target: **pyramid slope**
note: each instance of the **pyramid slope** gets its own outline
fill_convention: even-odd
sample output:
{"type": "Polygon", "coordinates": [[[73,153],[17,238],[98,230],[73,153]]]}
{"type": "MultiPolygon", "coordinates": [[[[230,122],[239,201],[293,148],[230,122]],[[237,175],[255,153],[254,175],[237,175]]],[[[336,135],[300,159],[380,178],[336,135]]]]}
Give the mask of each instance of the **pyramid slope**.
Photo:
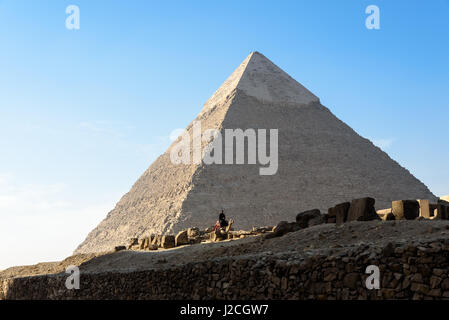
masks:
{"type": "MultiPolygon", "coordinates": [[[[95,252],[106,251],[115,245],[124,244],[129,237],[136,237],[146,234],[154,233],[159,234],[170,233],[180,221],[185,220],[182,209],[183,202],[192,188],[192,180],[199,166],[194,164],[186,165],[175,165],[171,162],[170,153],[173,146],[179,142],[179,137],[166,152],[156,159],[152,165],[148,168],[136,182],[128,193],[124,195],[117,205],[97,227],[89,233],[86,239],[77,249],[74,253],[95,252]]],[[[218,129],[233,98],[229,98],[216,105],[212,112],[207,112],[197,117],[205,127],[218,129]]],[[[186,129],[190,136],[192,136],[192,122],[186,129]]]]}
{"type": "Polygon", "coordinates": [[[184,201],[183,208],[184,212],[192,212],[192,216],[186,225],[201,225],[204,217],[224,207],[229,216],[233,217],[240,228],[250,228],[257,225],[272,225],[282,220],[291,221],[296,213],[317,207],[324,212],[330,207],[338,203],[365,196],[370,196],[376,198],[376,207],[380,209],[391,207],[391,201],[399,199],[416,199],[423,198],[437,201],[428,188],[380,149],[356,133],[348,126],[336,118],[329,110],[318,103],[298,106],[277,106],[273,104],[264,104],[254,98],[239,93],[233,103],[223,122],[223,127],[227,128],[231,125],[242,129],[254,128],[256,123],[262,128],[279,128],[279,168],[277,174],[272,176],[258,176],[259,165],[217,165],[203,166],[193,181],[193,188],[184,201]]]}
{"type": "MultiPolygon", "coordinates": [[[[249,55],[206,103],[196,120],[201,120],[202,129],[239,129],[277,128],[279,132],[279,168],[277,174],[270,176],[259,176],[259,165],[173,165],[170,160],[170,151],[176,142],[149,167],[117,205],[77,249],[75,253],[106,251],[117,245],[124,244],[129,237],[148,235],[152,233],[175,233],[185,228],[194,226],[205,227],[214,224],[218,210],[224,208],[228,216],[235,219],[237,228],[249,228],[256,225],[272,225],[282,220],[291,220],[297,212],[313,208],[319,208],[324,211],[336,203],[364,196],[375,196],[377,208],[389,207],[392,200],[410,198],[424,198],[436,201],[435,197],[428,188],[368,140],[360,136],[319,103],[319,99],[258,52],[249,55]]],[[[186,129],[192,135],[192,123],[186,129]]]]}

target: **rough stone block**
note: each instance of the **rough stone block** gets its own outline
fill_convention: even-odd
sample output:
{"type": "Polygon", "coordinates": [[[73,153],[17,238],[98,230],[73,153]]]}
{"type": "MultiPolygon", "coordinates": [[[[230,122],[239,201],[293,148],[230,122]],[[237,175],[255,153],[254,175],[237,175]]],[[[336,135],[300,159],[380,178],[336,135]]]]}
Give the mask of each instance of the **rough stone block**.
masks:
{"type": "Polygon", "coordinates": [[[439,199],[438,204],[442,207],[440,207],[442,211],[442,219],[448,220],[449,218],[449,202],[442,200],[444,201],[440,200],[439,199]]]}
{"type": "Polygon", "coordinates": [[[150,245],[151,241],[150,243],[150,237],[145,237],[144,240],[144,249],[148,249],[150,245]]]}
{"type": "Polygon", "coordinates": [[[161,244],[160,246],[165,249],[167,249],[175,247],[175,237],[172,235],[164,235],[161,240],[161,244]]]}
{"type": "Polygon", "coordinates": [[[430,217],[430,211],[429,200],[425,199],[419,199],[421,200],[417,200],[419,204],[419,216],[429,219],[430,217]]]}
{"type": "Polygon", "coordinates": [[[298,222],[294,222],[290,223],[286,221],[280,221],[277,226],[273,228],[273,232],[265,235],[264,237],[267,239],[278,237],[285,235],[287,233],[296,231],[301,229],[301,227],[298,222]]]}
{"type": "Polygon", "coordinates": [[[133,246],[138,245],[138,238],[130,238],[129,240],[128,249],[131,249],[133,246]]]}
{"type": "Polygon", "coordinates": [[[364,197],[366,198],[355,199],[351,201],[350,207],[348,213],[347,221],[361,221],[380,220],[379,216],[378,216],[374,207],[375,199],[368,197],[364,197]]]}
{"type": "Polygon", "coordinates": [[[175,240],[175,246],[179,246],[189,244],[188,233],[188,231],[186,230],[182,230],[176,235],[175,240]]]}
{"type": "Polygon", "coordinates": [[[336,216],[336,222],[337,224],[341,224],[347,221],[348,213],[350,207],[350,203],[349,202],[345,202],[343,203],[337,204],[334,208],[335,218],[336,216]]]}
{"type": "Polygon", "coordinates": [[[313,227],[311,226],[319,225],[325,223],[325,220],[324,215],[320,214],[320,215],[313,218],[308,221],[308,227],[313,227]]]}
{"type": "Polygon", "coordinates": [[[403,219],[412,220],[416,219],[419,215],[419,204],[417,200],[399,200],[397,201],[393,201],[392,206],[392,211],[395,216],[396,220],[401,220],[403,219]]]}
{"type": "Polygon", "coordinates": [[[152,244],[154,244],[158,246],[160,246],[162,238],[162,236],[160,235],[154,235],[154,237],[152,241],[152,244]]]}
{"type": "Polygon", "coordinates": [[[321,216],[320,210],[318,209],[314,209],[306,211],[297,214],[296,219],[296,221],[302,229],[308,227],[308,221],[312,219],[321,216]]]}
{"type": "Polygon", "coordinates": [[[187,234],[189,238],[194,238],[200,235],[200,233],[199,228],[194,227],[192,228],[188,228],[187,230],[187,234]]]}
{"type": "Polygon", "coordinates": [[[434,214],[432,218],[435,219],[439,219],[444,220],[448,219],[449,211],[449,207],[446,206],[440,203],[439,202],[436,206],[436,207],[434,210],[434,214]]]}

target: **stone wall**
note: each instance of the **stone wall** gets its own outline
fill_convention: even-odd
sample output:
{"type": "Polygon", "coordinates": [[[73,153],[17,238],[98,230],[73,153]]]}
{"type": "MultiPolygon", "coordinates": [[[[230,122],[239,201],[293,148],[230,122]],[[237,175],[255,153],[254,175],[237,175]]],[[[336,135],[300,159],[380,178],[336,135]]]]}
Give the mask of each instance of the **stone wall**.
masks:
{"type": "Polygon", "coordinates": [[[226,257],[193,264],[188,264],[175,268],[123,273],[84,274],[81,269],[80,290],[66,290],[65,285],[66,274],[29,277],[3,280],[0,286],[0,299],[243,299],[449,299],[449,239],[442,239],[434,242],[409,244],[391,243],[382,248],[363,245],[351,248],[336,249],[328,252],[315,252],[311,250],[299,253],[291,252],[279,254],[266,253],[256,256],[226,257]],[[380,270],[380,289],[367,290],[364,282],[368,276],[365,272],[367,265],[377,265],[380,270]]]}

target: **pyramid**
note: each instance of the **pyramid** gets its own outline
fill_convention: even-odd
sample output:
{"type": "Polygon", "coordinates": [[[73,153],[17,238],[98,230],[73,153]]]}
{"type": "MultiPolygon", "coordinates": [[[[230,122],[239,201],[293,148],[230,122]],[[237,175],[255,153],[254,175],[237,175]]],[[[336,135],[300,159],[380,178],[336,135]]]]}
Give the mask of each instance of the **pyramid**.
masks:
{"type": "MultiPolygon", "coordinates": [[[[246,229],[255,226],[274,225],[282,220],[291,221],[298,212],[314,208],[327,212],[328,208],[338,203],[361,197],[370,196],[376,198],[376,209],[391,207],[391,201],[399,199],[437,199],[426,186],[371,142],[360,136],[323,106],[318,98],[260,53],[253,51],[210,98],[194,121],[201,122],[201,130],[216,129],[223,133],[225,129],[278,129],[278,169],[274,175],[260,175],[260,164],[208,164],[203,163],[173,164],[170,158],[170,151],[180,141],[181,137],[149,167],[106,217],[87,237],[74,253],[81,253],[105,251],[116,245],[125,244],[130,237],[138,237],[154,234],[174,234],[183,229],[195,226],[202,228],[214,225],[220,210],[224,209],[228,218],[234,218],[236,229],[246,229]]],[[[185,130],[192,136],[193,122],[185,130]]]]}

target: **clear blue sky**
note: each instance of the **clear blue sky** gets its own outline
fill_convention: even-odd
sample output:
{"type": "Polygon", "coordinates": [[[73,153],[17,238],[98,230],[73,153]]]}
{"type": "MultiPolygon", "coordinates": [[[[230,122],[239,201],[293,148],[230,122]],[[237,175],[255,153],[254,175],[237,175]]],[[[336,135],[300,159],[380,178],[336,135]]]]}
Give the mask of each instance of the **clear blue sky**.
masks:
{"type": "Polygon", "coordinates": [[[207,99],[252,50],[261,52],[319,97],[324,105],[363,136],[374,141],[428,186],[436,195],[449,194],[448,146],[449,134],[449,0],[421,1],[236,1],[106,1],[0,0],[0,219],[2,226],[0,256],[0,269],[12,265],[59,259],[69,255],[75,247],[106,214],[154,159],[168,147],[171,130],[185,127],[198,113],[207,99]],[[81,15],[80,30],[65,29],[65,8],[71,4],[79,5],[81,15]],[[380,8],[380,30],[367,30],[365,8],[373,3],[380,8]]]}

